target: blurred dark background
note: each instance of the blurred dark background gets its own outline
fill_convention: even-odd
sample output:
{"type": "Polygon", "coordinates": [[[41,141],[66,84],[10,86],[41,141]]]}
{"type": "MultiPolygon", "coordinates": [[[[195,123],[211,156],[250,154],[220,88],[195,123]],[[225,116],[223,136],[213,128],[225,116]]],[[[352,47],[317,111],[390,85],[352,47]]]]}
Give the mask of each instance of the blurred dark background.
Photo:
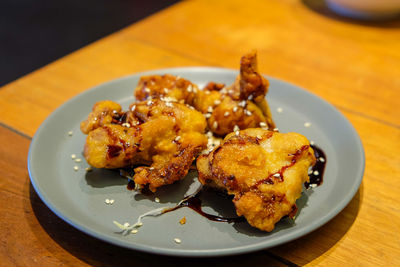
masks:
{"type": "Polygon", "coordinates": [[[0,86],[10,82],[69,53],[120,29],[130,24],[140,20],[179,1],[177,0],[148,0],[142,1],[132,0],[17,0],[0,0],[0,86]]]}

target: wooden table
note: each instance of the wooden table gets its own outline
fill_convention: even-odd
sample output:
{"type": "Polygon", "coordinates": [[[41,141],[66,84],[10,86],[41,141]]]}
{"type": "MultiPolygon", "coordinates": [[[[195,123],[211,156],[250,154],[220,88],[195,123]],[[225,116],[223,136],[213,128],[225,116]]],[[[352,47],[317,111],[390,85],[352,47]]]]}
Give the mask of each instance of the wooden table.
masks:
{"type": "Polygon", "coordinates": [[[146,19],[98,41],[5,86],[0,89],[0,258],[0,265],[133,265],[156,264],[170,266],[183,263],[197,266],[208,264],[236,266],[245,264],[346,266],[351,265],[400,265],[400,206],[397,199],[400,195],[400,72],[400,21],[362,23],[341,18],[330,13],[320,0],[211,1],[199,0],[181,2],[146,19]],[[326,225],[300,239],[278,247],[250,254],[225,258],[203,259],[185,259],[155,256],[120,248],[95,239],[74,229],[51,212],[39,198],[29,180],[26,160],[31,138],[43,120],[55,109],[68,99],[89,88],[109,80],[139,71],[178,66],[216,66],[237,68],[239,56],[254,48],[258,50],[261,72],[298,85],[330,102],[353,124],[361,137],[366,153],[366,170],[360,189],[346,208],[326,225]]]}

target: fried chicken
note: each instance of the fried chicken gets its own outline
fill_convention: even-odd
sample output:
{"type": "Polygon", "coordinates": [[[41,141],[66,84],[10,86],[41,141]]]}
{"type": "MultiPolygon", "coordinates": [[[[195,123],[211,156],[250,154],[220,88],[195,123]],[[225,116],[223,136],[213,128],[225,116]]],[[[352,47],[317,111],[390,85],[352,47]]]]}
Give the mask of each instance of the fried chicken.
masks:
{"type": "Polygon", "coordinates": [[[88,134],[84,150],[84,156],[89,164],[97,168],[118,168],[131,167],[137,165],[148,165],[135,168],[134,182],[143,189],[147,184],[153,193],[160,186],[172,183],[185,177],[195,157],[206,147],[207,139],[204,133],[206,126],[206,122],[203,115],[197,111],[190,108],[183,104],[155,99],[131,104],[128,112],[122,113],[119,105],[111,101],[103,101],[95,104],[92,112],[86,121],[82,122],[81,131],[88,134]]]}
{"type": "Polygon", "coordinates": [[[237,214],[246,218],[250,225],[269,232],[273,230],[276,223],[284,216],[288,215],[293,217],[297,212],[296,201],[301,195],[303,182],[308,181],[308,168],[315,164],[316,159],[308,140],[302,135],[295,133],[279,133],[258,128],[256,129],[249,129],[227,135],[221,145],[208,154],[201,155],[197,160],[197,167],[199,174],[199,181],[203,184],[216,187],[227,191],[227,193],[234,196],[233,202],[236,208],[237,214]]]}
{"type": "Polygon", "coordinates": [[[167,74],[161,75],[146,76],[141,78],[138,85],[135,89],[135,97],[139,100],[145,100],[153,98],[171,98],[194,107],[197,110],[204,114],[207,120],[208,128],[215,134],[219,136],[223,136],[237,129],[244,129],[257,127],[261,127],[272,130],[275,126],[265,96],[268,91],[269,82],[262,75],[258,73],[257,64],[257,56],[254,51],[242,57],[240,67],[240,73],[233,84],[226,88],[224,84],[210,82],[203,90],[199,90],[197,86],[189,81],[182,78],[167,74]]]}

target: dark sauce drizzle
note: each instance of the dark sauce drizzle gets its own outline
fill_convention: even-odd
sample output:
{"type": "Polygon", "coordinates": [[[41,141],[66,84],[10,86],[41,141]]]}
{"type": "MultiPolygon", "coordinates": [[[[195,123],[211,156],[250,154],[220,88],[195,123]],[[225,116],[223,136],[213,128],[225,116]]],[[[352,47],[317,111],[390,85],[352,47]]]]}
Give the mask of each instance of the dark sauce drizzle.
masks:
{"type": "Polygon", "coordinates": [[[310,182],[303,183],[307,189],[311,186],[312,187],[321,185],[323,181],[323,176],[325,169],[325,168],[327,161],[326,155],[322,149],[315,145],[311,145],[314,151],[314,154],[317,160],[315,165],[312,167],[311,171],[312,171],[309,175],[310,182]],[[321,162],[320,158],[324,158],[321,162]]]}
{"type": "Polygon", "coordinates": [[[162,212],[165,213],[174,211],[183,207],[187,207],[193,210],[204,217],[210,220],[218,222],[226,222],[230,223],[237,222],[243,222],[245,221],[244,217],[227,218],[215,215],[209,214],[203,211],[202,208],[201,204],[202,202],[199,196],[201,193],[201,191],[196,194],[197,195],[192,195],[187,197],[181,201],[178,205],[172,208],[166,209],[162,212]]]}

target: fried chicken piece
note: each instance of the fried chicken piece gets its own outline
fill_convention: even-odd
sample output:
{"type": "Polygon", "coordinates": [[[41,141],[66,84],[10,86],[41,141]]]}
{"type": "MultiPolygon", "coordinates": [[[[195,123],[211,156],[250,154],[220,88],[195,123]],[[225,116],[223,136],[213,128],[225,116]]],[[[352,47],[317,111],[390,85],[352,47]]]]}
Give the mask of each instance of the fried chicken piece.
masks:
{"type": "Polygon", "coordinates": [[[211,82],[202,90],[198,90],[197,86],[189,81],[182,78],[166,74],[162,76],[159,75],[147,76],[141,78],[138,85],[135,90],[135,97],[140,100],[144,100],[152,98],[172,98],[192,106],[197,110],[203,113],[207,119],[208,127],[215,135],[223,136],[237,129],[244,129],[257,127],[261,127],[272,130],[275,126],[265,96],[268,91],[269,82],[257,71],[257,56],[254,51],[242,57],[241,62],[240,73],[233,84],[226,88],[224,84],[211,82]]]}
{"type": "Polygon", "coordinates": [[[189,81],[180,77],[174,76],[170,74],[163,75],[142,76],[139,81],[137,86],[134,91],[135,98],[140,101],[147,100],[153,98],[163,98],[168,97],[167,101],[168,100],[180,101],[187,104],[192,105],[193,99],[198,91],[199,91],[197,86],[189,81]]]}
{"type": "MultiPolygon", "coordinates": [[[[127,112],[119,118],[115,116],[110,123],[101,123],[89,131],[84,149],[84,156],[89,164],[97,168],[118,168],[131,167],[135,165],[150,165],[150,167],[136,167],[133,179],[137,185],[143,188],[148,185],[150,190],[154,192],[160,186],[172,183],[185,177],[195,157],[206,147],[207,139],[204,133],[206,122],[202,114],[179,103],[167,102],[157,99],[132,104],[127,112]]],[[[83,124],[85,130],[99,111],[96,107],[83,124]]],[[[105,105],[100,102],[95,107],[105,105]]]]}
{"type": "Polygon", "coordinates": [[[308,181],[308,170],[316,161],[313,150],[305,137],[296,133],[279,133],[258,128],[240,131],[238,135],[234,133],[227,135],[221,145],[210,153],[199,156],[197,160],[197,167],[199,174],[199,181],[203,184],[226,190],[228,194],[234,195],[233,201],[238,215],[246,218],[250,225],[269,232],[273,230],[276,223],[284,216],[288,215],[293,217],[297,211],[296,200],[301,196],[302,186],[304,182],[308,181]]]}

